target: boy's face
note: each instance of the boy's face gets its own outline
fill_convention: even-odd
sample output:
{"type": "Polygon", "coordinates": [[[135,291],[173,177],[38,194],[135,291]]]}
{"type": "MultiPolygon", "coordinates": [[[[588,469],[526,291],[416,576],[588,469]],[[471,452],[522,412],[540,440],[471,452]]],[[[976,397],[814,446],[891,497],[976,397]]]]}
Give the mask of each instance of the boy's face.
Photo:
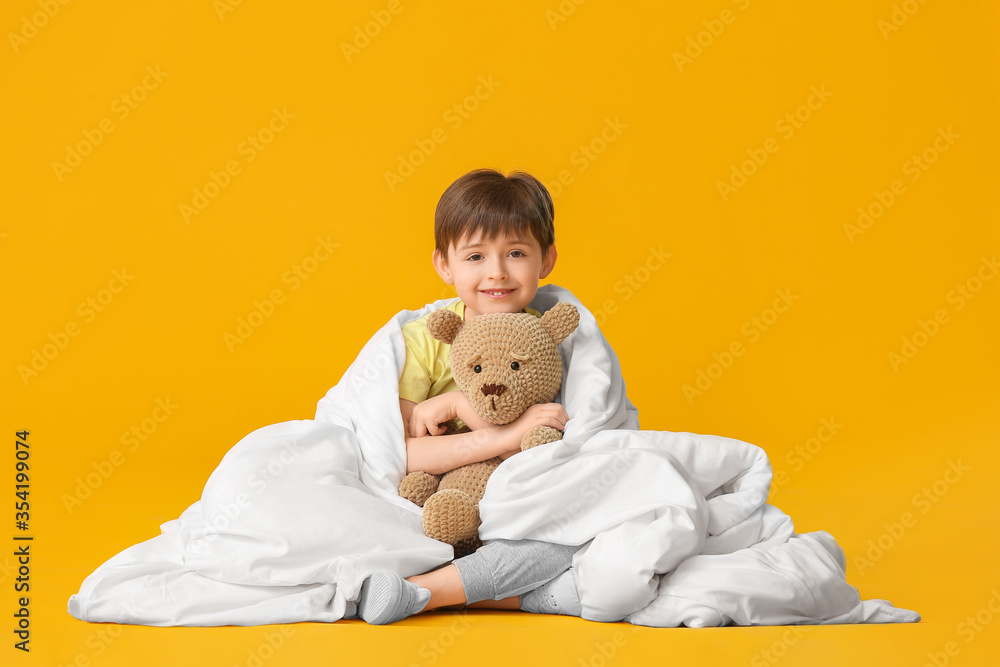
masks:
{"type": "Polygon", "coordinates": [[[435,268],[446,283],[455,285],[459,297],[466,306],[465,315],[466,320],[488,313],[520,313],[534,298],[539,280],[545,278],[553,269],[557,254],[554,244],[544,258],[537,240],[529,233],[523,238],[501,237],[486,243],[478,232],[474,238],[464,238],[451,245],[445,258],[436,249],[432,257],[435,268]]]}

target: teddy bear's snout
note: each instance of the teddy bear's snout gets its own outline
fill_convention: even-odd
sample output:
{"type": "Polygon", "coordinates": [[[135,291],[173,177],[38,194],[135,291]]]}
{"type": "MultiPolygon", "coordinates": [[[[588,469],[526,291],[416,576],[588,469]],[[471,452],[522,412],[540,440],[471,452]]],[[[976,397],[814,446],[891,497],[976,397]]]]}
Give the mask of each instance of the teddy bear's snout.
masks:
{"type": "Polygon", "coordinates": [[[493,411],[497,411],[496,399],[503,395],[507,389],[506,385],[500,384],[485,384],[480,388],[483,395],[490,398],[491,407],[493,411]]]}
{"type": "Polygon", "coordinates": [[[489,396],[493,395],[497,397],[501,396],[505,392],[507,388],[504,384],[486,384],[481,387],[481,391],[485,396],[489,396]]]}

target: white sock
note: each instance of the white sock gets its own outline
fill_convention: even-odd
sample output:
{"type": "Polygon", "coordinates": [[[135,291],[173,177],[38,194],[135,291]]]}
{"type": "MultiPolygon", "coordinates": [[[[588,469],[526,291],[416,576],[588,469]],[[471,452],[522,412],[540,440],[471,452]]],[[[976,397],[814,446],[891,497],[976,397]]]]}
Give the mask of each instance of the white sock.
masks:
{"type": "Polygon", "coordinates": [[[533,613],[556,614],[582,616],[582,607],[574,579],[572,567],[538,588],[521,596],[521,609],[533,613]]]}
{"type": "Polygon", "coordinates": [[[362,586],[356,614],[370,624],[378,625],[392,623],[422,611],[430,600],[431,594],[429,590],[407,581],[391,570],[378,570],[366,579],[362,586]]]}

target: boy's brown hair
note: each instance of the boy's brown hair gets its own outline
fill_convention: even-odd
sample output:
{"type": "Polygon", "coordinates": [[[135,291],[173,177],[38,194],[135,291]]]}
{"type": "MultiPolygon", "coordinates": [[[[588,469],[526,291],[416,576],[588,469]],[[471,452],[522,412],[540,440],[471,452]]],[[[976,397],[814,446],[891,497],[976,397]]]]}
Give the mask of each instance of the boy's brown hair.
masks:
{"type": "Polygon", "coordinates": [[[522,171],[514,171],[506,176],[494,169],[478,169],[465,174],[449,186],[439,200],[435,214],[435,235],[436,249],[446,257],[450,244],[457,244],[462,238],[472,238],[476,231],[482,231],[483,241],[492,241],[501,234],[515,236],[530,234],[537,240],[544,256],[554,241],[554,207],[550,194],[538,179],[522,171]]]}

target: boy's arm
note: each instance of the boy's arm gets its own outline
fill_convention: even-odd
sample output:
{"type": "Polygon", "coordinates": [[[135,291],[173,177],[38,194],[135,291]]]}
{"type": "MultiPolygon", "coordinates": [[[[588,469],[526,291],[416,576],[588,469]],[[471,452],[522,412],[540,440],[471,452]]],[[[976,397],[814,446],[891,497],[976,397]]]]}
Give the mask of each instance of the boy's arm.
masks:
{"type": "Polygon", "coordinates": [[[419,403],[406,400],[407,407],[401,401],[401,410],[408,435],[419,437],[425,435],[441,435],[444,431],[442,423],[457,417],[472,430],[486,429],[496,425],[479,416],[466,396],[462,391],[456,390],[444,393],[419,403]]]}
{"type": "Polygon", "coordinates": [[[461,421],[467,425],[473,430],[487,429],[496,425],[483,419],[475,410],[465,393],[461,391],[454,391],[443,394],[451,399],[454,412],[461,421]]]}
{"type": "Polygon", "coordinates": [[[407,424],[416,403],[400,398],[401,414],[403,418],[407,456],[406,473],[419,470],[432,474],[440,474],[469,463],[482,461],[508,452],[513,453],[519,450],[519,439],[515,440],[510,425],[500,426],[489,424],[489,427],[461,434],[414,437],[409,435],[407,424]]]}
{"type": "MultiPolygon", "coordinates": [[[[408,432],[404,432],[407,455],[406,473],[420,470],[433,474],[443,473],[465,464],[483,461],[496,456],[506,458],[520,451],[521,440],[526,432],[537,426],[548,426],[563,431],[568,418],[563,406],[557,403],[531,405],[516,421],[503,425],[489,424],[488,428],[458,434],[416,437],[410,436],[408,432]]],[[[400,406],[404,423],[408,423],[410,414],[416,404],[401,397],[400,406]]]]}

